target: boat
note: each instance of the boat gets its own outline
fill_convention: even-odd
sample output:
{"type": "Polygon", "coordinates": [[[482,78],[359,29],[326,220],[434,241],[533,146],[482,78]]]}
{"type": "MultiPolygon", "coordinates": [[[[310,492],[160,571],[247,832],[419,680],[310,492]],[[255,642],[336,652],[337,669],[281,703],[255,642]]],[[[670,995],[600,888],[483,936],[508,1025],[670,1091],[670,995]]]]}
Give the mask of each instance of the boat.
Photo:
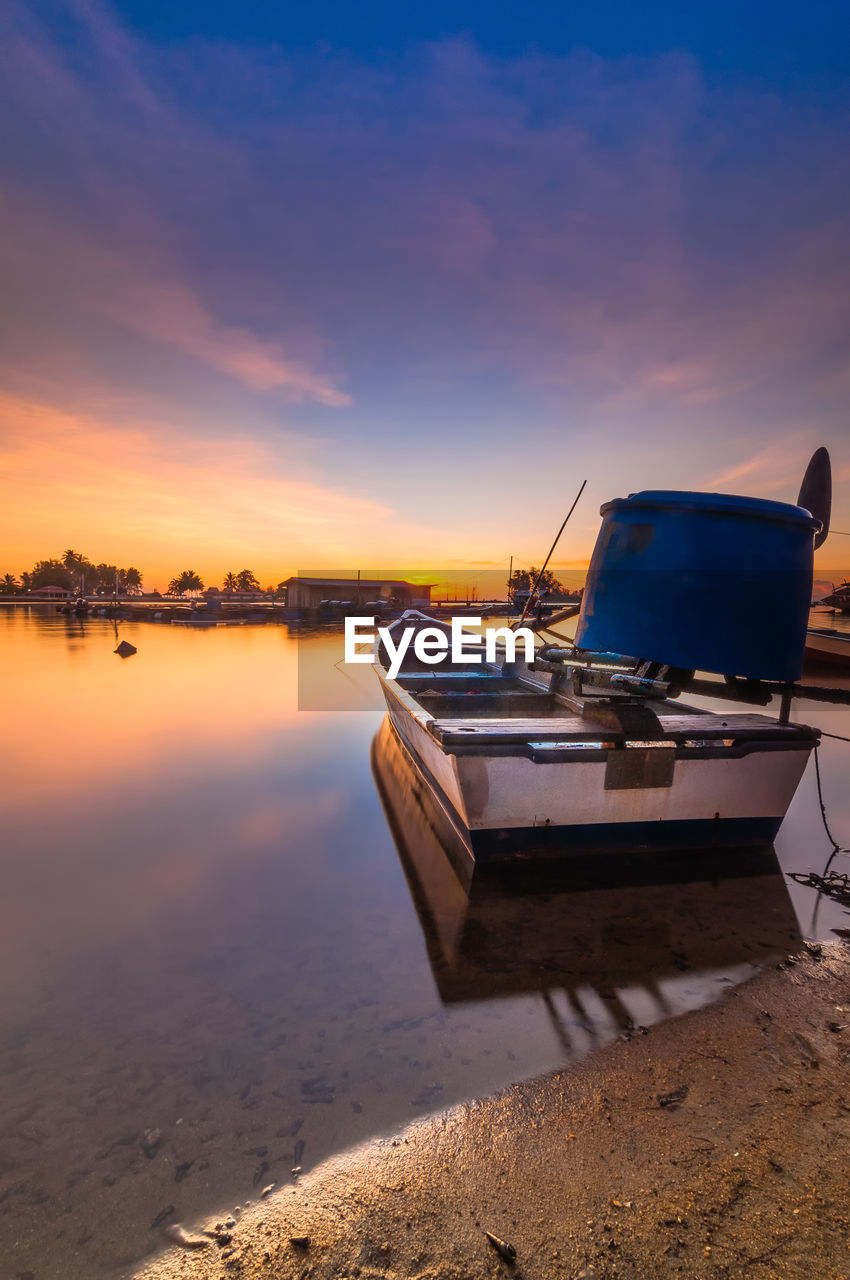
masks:
{"type": "MultiPolygon", "coordinates": [[[[820,737],[819,729],[789,721],[794,696],[837,701],[832,691],[800,685],[812,592],[813,554],[828,534],[831,503],[830,457],[823,447],[811,457],[796,503],[696,491],[646,490],[606,502],[580,603],[528,624],[522,657],[510,630],[459,648],[448,625],[412,610],[377,632],[372,654],[392,725],[473,863],[581,852],[680,851],[768,846],[776,835],[820,737]],[[709,711],[681,700],[686,692],[764,707],[779,695],[778,717],[757,712],[709,711]],[[755,591],[768,569],[774,589],[769,613],[755,591]],[[554,632],[556,622],[579,613],[574,638],[554,632]],[[555,636],[544,645],[528,631],[555,636]]],[[[583,483],[558,536],[585,488],[583,483]]]]}
{"type": "Polygon", "coordinates": [[[850,670],[850,631],[825,628],[809,628],[806,633],[805,656],[808,665],[828,667],[837,669],[850,670]]]}
{"type": "Polygon", "coordinates": [[[820,598],[817,602],[817,605],[823,607],[830,607],[842,613],[850,613],[850,582],[845,580],[838,588],[834,588],[830,594],[820,598]]]}
{"type": "MultiPolygon", "coordinates": [[[[678,702],[672,683],[643,677],[606,655],[586,655],[570,647],[543,646],[529,662],[495,648],[492,662],[482,652],[439,669],[420,660],[410,643],[394,676],[386,643],[378,633],[373,655],[392,727],[474,862],[590,851],[623,852],[769,845],[776,835],[820,734],[818,730],[761,714],[712,712],[678,702]]],[[[395,646],[397,628],[450,630],[449,626],[414,610],[384,628],[395,646]]]]}

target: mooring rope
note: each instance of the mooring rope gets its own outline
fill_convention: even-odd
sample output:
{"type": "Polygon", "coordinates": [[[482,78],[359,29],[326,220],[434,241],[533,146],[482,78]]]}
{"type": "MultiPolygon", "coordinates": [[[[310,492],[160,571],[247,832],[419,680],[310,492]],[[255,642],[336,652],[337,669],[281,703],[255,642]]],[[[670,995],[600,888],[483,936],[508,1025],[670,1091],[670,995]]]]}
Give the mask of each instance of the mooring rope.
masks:
{"type": "Polygon", "coordinates": [[[850,742],[850,737],[831,733],[821,730],[821,736],[829,737],[829,738],[845,742],[850,742]]]}
{"type": "MultiPolygon", "coordinates": [[[[833,855],[840,853],[850,853],[850,848],[840,846],[833,836],[829,826],[826,809],[823,797],[821,776],[819,762],[819,748],[816,744],[814,752],[817,792],[823,826],[826,834],[832,846],[833,855]]],[[[826,735],[835,738],[838,735],[826,735]]]]}
{"type": "MultiPolygon", "coordinates": [[[[850,853],[850,848],[840,846],[832,834],[829,824],[823,796],[818,749],[816,745],[814,752],[817,793],[823,827],[832,848],[822,873],[812,872],[788,872],[788,877],[797,883],[816,890],[820,894],[831,898],[842,906],[850,908],[850,874],[829,869],[836,855],[850,853]]],[[[850,740],[837,735],[825,735],[844,741],[850,740]]],[[[818,908],[816,903],[812,925],[813,929],[818,908]]]]}

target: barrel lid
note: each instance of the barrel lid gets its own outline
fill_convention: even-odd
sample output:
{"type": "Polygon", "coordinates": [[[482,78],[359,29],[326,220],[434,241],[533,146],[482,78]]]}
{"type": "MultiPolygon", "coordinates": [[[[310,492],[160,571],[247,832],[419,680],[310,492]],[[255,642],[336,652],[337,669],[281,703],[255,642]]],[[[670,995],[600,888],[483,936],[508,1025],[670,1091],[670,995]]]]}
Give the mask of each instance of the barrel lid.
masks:
{"type": "Polygon", "coordinates": [[[603,515],[609,511],[626,508],[653,508],[673,511],[687,510],[771,520],[804,527],[813,532],[819,531],[822,525],[803,507],[771,500],[738,495],[689,491],[664,491],[648,490],[631,494],[626,498],[610,500],[602,505],[599,513],[603,515]]]}

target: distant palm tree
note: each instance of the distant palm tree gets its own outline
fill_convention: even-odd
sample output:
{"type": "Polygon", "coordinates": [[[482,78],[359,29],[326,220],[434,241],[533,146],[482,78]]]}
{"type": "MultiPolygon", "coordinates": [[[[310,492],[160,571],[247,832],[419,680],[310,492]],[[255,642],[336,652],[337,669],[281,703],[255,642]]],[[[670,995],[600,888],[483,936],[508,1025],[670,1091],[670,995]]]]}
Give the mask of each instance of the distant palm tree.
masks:
{"type": "Polygon", "coordinates": [[[6,573],[0,583],[0,593],[7,595],[17,594],[20,589],[20,585],[13,574],[6,573]]]}
{"type": "Polygon", "coordinates": [[[243,569],[237,576],[237,584],[240,590],[245,591],[255,591],[260,589],[260,585],[258,580],[252,571],[248,569],[243,569]]]}
{"type": "Polygon", "coordinates": [[[179,576],[171,580],[168,590],[170,594],[175,594],[182,595],[187,592],[198,591],[202,590],[204,585],[203,581],[197,573],[191,569],[183,570],[179,576]]]}
{"type": "Polygon", "coordinates": [[[78,590],[82,591],[86,577],[86,570],[90,571],[89,580],[96,584],[97,578],[94,572],[94,568],[86,556],[71,549],[66,549],[60,562],[71,575],[78,590]]]}
{"type": "Polygon", "coordinates": [[[232,572],[228,572],[225,576],[223,584],[224,591],[233,591],[237,589],[238,585],[237,577],[232,572]]]}
{"type": "Polygon", "coordinates": [[[129,591],[140,591],[142,587],[142,575],[139,570],[132,566],[123,571],[123,581],[125,588],[129,591]]]}

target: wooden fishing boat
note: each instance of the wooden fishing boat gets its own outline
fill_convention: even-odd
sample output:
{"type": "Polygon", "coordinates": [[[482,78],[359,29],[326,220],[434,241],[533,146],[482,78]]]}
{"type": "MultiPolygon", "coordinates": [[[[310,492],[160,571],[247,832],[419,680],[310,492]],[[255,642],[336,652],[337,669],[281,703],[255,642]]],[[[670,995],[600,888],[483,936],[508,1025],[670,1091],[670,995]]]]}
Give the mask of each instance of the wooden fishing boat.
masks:
{"type": "Polygon", "coordinates": [[[850,632],[827,628],[808,628],[806,633],[805,654],[807,663],[812,666],[820,666],[846,670],[850,670],[850,632]]]}
{"type": "MultiPolygon", "coordinates": [[[[674,700],[667,685],[631,677],[623,667],[590,667],[567,650],[549,651],[530,662],[506,662],[497,650],[494,662],[445,663],[442,668],[420,662],[410,645],[394,679],[386,646],[379,638],[374,657],[392,726],[474,859],[480,862],[514,855],[596,850],[622,851],[769,845],[776,834],[819,737],[818,730],[759,714],[713,713],[674,700]]],[[[386,629],[448,626],[411,610],[386,629]]]]}

